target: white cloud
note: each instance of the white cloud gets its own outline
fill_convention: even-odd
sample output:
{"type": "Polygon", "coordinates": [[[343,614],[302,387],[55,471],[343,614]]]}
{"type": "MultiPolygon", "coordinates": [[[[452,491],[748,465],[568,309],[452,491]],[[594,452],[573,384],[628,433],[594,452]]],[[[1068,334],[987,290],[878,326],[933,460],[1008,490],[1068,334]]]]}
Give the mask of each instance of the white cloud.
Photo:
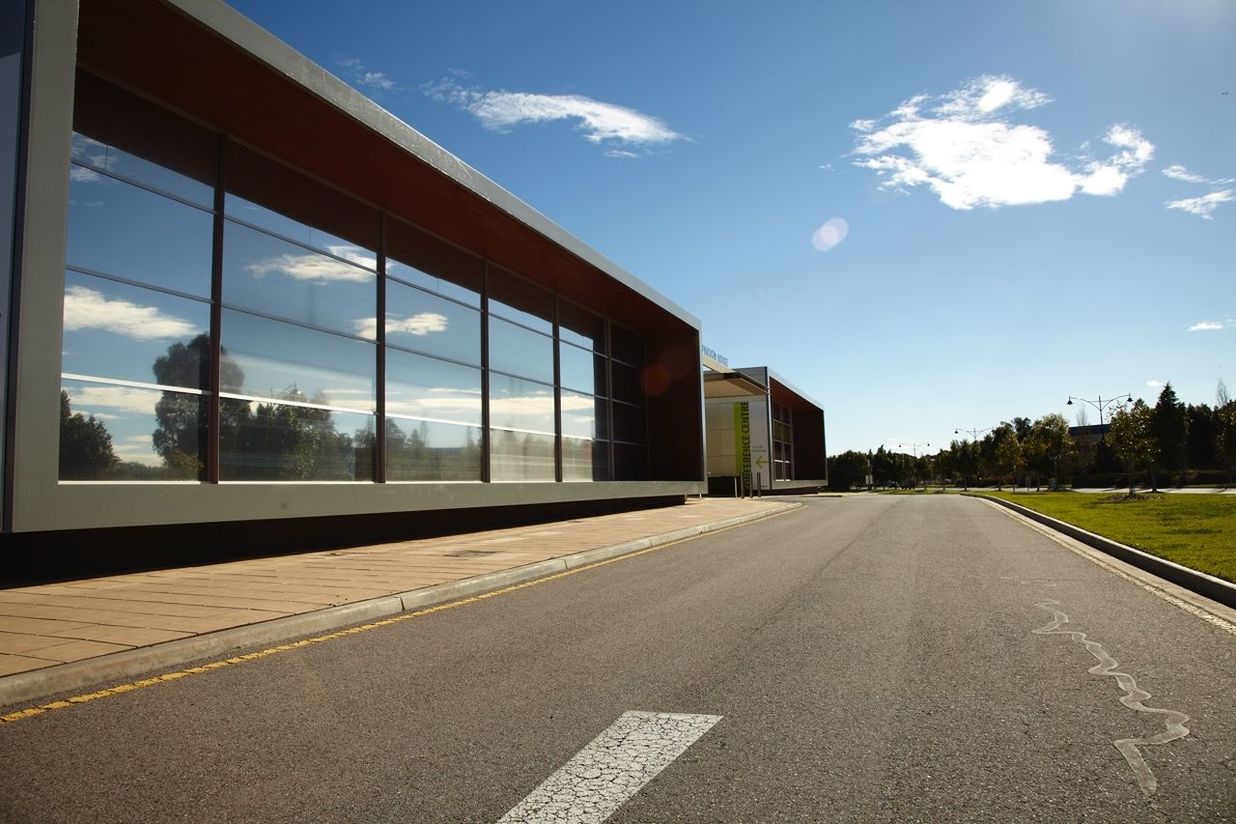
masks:
{"type": "Polygon", "coordinates": [[[348,58],[338,62],[343,67],[346,77],[357,85],[383,92],[396,91],[400,86],[383,72],[371,70],[358,58],[348,58]]]}
{"type": "Polygon", "coordinates": [[[125,300],[109,299],[97,291],[81,286],[70,286],[66,289],[64,301],[64,330],[71,331],[94,329],[114,333],[140,341],[189,336],[199,331],[199,327],[189,321],[173,316],[164,314],[156,307],[139,305],[125,300]]]}
{"type": "Polygon", "coordinates": [[[1236,182],[1236,178],[1210,179],[1190,171],[1184,166],[1180,164],[1174,164],[1163,169],[1161,173],[1170,178],[1179,181],[1188,183],[1221,186],[1236,182]]]}
{"type": "MultiPolygon", "coordinates": [[[[502,131],[521,124],[564,120],[575,121],[576,127],[590,143],[600,144],[609,141],[625,147],[631,155],[630,147],[648,147],[685,139],[660,119],[620,105],[602,102],[578,95],[555,95],[519,92],[481,90],[462,86],[452,77],[423,86],[422,90],[432,98],[453,104],[477,117],[486,129],[502,131]]],[[[610,154],[617,157],[627,157],[622,154],[610,154]]]]}
{"type": "Polygon", "coordinates": [[[1205,220],[1212,220],[1214,211],[1221,205],[1236,199],[1236,190],[1232,189],[1215,191],[1203,196],[1165,202],[1166,208],[1184,211],[1198,216],[1205,220]]]}
{"type": "Polygon", "coordinates": [[[87,385],[66,390],[70,399],[70,405],[74,412],[81,412],[86,415],[94,414],[97,418],[110,419],[116,417],[96,412],[97,409],[109,409],[124,413],[148,415],[154,416],[156,405],[163,394],[159,391],[120,386],[104,385],[87,385]]]}
{"type": "MultiPolygon", "coordinates": [[[[443,332],[448,329],[449,319],[440,313],[424,312],[402,318],[392,318],[388,317],[386,325],[386,334],[403,333],[418,336],[424,336],[432,333],[443,332]]],[[[374,316],[355,320],[354,325],[357,335],[370,339],[376,339],[377,334],[377,320],[374,316]]]]}
{"type": "Polygon", "coordinates": [[[1073,168],[1055,160],[1051,135],[1040,127],[1010,122],[1012,113],[1034,109],[1052,101],[1045,93],[1023,87],[1009,76],[982,76],[969,81],[957,90],[935,98],[925,95],[914,96],[878,120],[855,120],[857,166],[876,171],[883,189],[904,190],[927,185],[947,207],[963,210],[1068,200],[1076,194],[1112,195],[1122,190],[1130,178],[1142,173],[1155,148],[1136,128],[1123,124],[1111,125],[1103,139],[1116,151],[1105,160],[1090,159],[1073,168]]]}
{"type": "MultiPolygon", "coordinates": [[[[320,283],[331,282],[369,282],[374,276],[371,271],[365,271],[342,261],[311,253],[295,254],[288,253],[251,264],[245,268],[256,277],[264,277],[269,274],[280,274],[293,279],[320,283]]],[[[369,269],[376,268],[376,257],[359,247],[343,245],[327,246],[328,251],[335,256],[369,269]]]]}
{"type": "Polygon", "coordinates": [[[1189,327],[1187,331],[1191,332],[1204,331],[1210,331],[1221,330],[1225,328],[1225,323],[1218,321],[1201,321],[1189,327]]]}
{"type": "Polygon", "coordinates": [[[74,182],[96,182],[104,179],[103,176],[91,169],[81,166],[73,165],[70,169],[70,180],[74,182]]]}
{"type": "Polygon", "coordinates": [[[1152,379],[1145,382],[1147,387],[1154,388],[1162,388],[1165,384],[1165,383],[1156,379],[1152,379]]]}
{"type": "Polygon", "coordinates": [[[836,217],[828,220],[813,232],[811,238],[812,245],[817,251],[826,252],[840,244],[848,234],[849,224],[844,218],[836,217]]]}

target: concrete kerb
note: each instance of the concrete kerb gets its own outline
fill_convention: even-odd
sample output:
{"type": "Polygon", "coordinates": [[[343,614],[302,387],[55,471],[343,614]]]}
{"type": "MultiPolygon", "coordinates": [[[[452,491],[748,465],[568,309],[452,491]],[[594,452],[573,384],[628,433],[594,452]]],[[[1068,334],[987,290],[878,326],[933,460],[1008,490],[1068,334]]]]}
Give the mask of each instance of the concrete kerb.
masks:
{"type": "Polygon", "coordinates": [[[778,508],[698,525],[611,546],[601,547],[487,574],[273,620],[226,629],[191,637],[17,674],[0,677],[0,708],[100,686],[109,682],[130,680],[142,674],[203,659],[224,657],[244,649],[276,645],[305,637],[334,631],[528,581],[635,552],[774,516],[801,507],[802,503],[786,503],[778,508]]]}
{"type": "Polygon", "coordinates": [[[1112,540],[1006,500],[988,495],[972,493],[962,494],[990,501],[1068,536],[1084,544],[1230,608],[1236,609],[1236,585],[1220,579],[1112,540]]]}

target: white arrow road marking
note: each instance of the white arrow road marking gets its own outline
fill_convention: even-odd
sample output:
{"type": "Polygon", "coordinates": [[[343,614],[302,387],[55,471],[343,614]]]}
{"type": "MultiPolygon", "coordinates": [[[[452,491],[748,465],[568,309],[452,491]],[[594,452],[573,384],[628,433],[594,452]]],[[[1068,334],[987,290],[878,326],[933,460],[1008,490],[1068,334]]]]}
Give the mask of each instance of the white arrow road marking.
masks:
{"type": "Polygon", "coordinates": [[[630,711],[625,713],[499,820],[498,824],[596,824],[608,818],[628,799],[688,749],[691,745],[720,720],[721,716],[630,711]]]}

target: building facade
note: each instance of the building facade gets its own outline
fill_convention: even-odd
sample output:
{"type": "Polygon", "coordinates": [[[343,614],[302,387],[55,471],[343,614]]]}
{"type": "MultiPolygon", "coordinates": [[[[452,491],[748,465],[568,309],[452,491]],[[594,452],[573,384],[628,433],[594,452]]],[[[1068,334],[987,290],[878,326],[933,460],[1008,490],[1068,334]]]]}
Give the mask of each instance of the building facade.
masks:
{"type": "Polygon", "coordinates": [[[731,368],[714,356],[704,358],[705,417],[709,487],[711,493],[723,495],[753,493],[764,494],[814,492],[827,485],[827,466],[823,408],[767,367],[731,368]]]}
{"type": "Polygon", "coordinates": [[[1,0],[12,21],[0,71],[5,133],[0,135],[0,219],[14,230],[4,256],[4,531],[10,533],[439,511],[609,500],[675,500],[705,490],[699,325],[695,318],[224,4],[210,0],[80,0],[1,0]]]}

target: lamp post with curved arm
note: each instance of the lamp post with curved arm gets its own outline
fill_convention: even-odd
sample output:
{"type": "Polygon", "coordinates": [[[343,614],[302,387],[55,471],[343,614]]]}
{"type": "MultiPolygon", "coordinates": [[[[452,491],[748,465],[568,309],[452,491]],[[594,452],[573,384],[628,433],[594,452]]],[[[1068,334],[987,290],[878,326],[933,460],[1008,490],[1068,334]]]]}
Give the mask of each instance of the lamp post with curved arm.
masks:
{"type": "Polygon", "coordinates": [[[1078,396],[1069,396],[1068,401],[1066,405],[1073,405],[1074,400],[1085,402],[1098,410],[1100,417],[1100,439],[1103,439],[1104,413],[1111,406],[1127,402],[1132,403],[1131,393],[1126,392],[1114,397],[1104,400],[1101,394],[1097,400],[1086,399],[1078,396]]]}

